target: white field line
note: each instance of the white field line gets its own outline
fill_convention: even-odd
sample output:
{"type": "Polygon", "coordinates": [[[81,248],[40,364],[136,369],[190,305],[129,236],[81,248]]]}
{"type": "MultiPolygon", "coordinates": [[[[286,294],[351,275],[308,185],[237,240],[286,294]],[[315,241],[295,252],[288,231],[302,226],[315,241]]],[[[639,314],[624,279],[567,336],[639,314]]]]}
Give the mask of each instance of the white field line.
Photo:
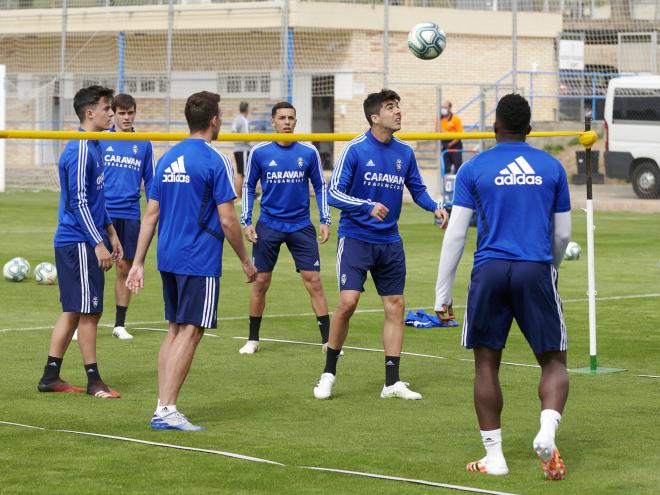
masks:
{"type": "Polygon", "coordinates": [[[354,471],[328,468],[305,466],[301,466],[302,469],[336,473],[364,477],[395,481],[400,481],[410,483],[443,488],[465,492],[486,494],[491,495],[516,495],[509,492],[502,492],[449,484],[435,482],[423,480],[376,474],[372,473],[354,471]]]}
{"type": "Polygon", "coordinates": [[[634,376],[648,378],[660,379],[660,376],[656,375],[651,375],[639,374],[634,376]]]}
{"type": "MultiPolygon", "coordinates": [[[[148,441],[134,438],[63,429],[49,430],[45,428],[10,422],[0,421],[0,424],[40,430],[79,435],[133,443],[149,446],[182,450],[192,452],[210,454],[254,462],[287,467],[282,463],[266,459],[223,451],[184,446],[175,444],[148,441]]],[[[517,495],[509,492],[502,492],[470,487],[402,477],[385,475],[363,472],[320,467],[296,466],[301,469],[341,474],[393,481],[404,482],[471,493],[477,493],[489,495],[517,495]]]]}
{"type": "MultiPolygon", "coordinates": [[[[640,294],[602,297],[596,298],[596,301],[606,301],[636,299],[653,298],[660,297],[660,293],[648,293],[644,294],[640,294]]],[[[18,331],[26,331],[49,330],[53,328],[53,324],[45,326],[5,328],[0,328],[0,334],[18,331]]],[[[309,316],[315,316],[314,312],[303,312],[299,313],[271,314],[264,314],[262,318],[285,318],[309,316]]],[[[246,315],[240,316],[218,317],[216,321],[233,321],[248,320],[246,315]]],[[[131,325],[147,325],[163,323],[166,320],[157,320],[155,321],[142,321],[130,322],[131,325]]],[[[382,307],[370,309],[358,309],[354,313],[378,313],[383,311],[382,307]]],[[[575,299],[568,299],[562,300],[562,304],[571,303],[588,302],[588,298],[577,298],[575,299]]],[[[407,304],[407,308],[420,308],[429,309],[422,306],[407,304]]],[[[111,328],[115,325],[109,324],[99,324],[99,327],[111,328]]],[[[454,309],[464,309],[465,305],[455,305],[454,309]]]]}
{"type": "MultiPolygon", "coordinates": [[[[159,328],[141,327],[135,327],[131,330],[151,331],[166,333],[168,332],[168,329],[159,328]]],[[[203,335],[203,336],[216,337],[220,337],[216,334],[211,333],[205,331],[203,335]]]]}

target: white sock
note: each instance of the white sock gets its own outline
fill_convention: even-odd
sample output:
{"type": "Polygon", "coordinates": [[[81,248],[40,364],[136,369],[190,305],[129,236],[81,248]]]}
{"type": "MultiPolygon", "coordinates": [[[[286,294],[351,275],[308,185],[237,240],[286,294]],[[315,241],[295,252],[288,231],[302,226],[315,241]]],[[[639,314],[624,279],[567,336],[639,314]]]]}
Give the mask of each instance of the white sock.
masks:
{"type": "Polygon", "coordinates": [[[176,405],[161,405],[157,407],[156,412],[159,416],[163,417],[169,414],[177,411],[176,405]]]}
{"type": "Polygon", "coordinates": [[[538,455],[542,457],[544,460],[548,460],[552,457],[552,452],[555,447],[555,435],[561,420],[561,414],[554,410],[546,409],[541,411],[540,418],[540,429],[534,440],[533,445],[538,455]]]}
{"type": "Polygon", "coordinates": [[[157,408],[160,407],[162,406],[160,405],[162,405],[160,400],[158,397],[157,402],[157,408]]]}
{"type": "Polygon", "coordinates": [[[487,464],[500,466],[502,465],[506,466],[506,462],[502,450],[502,437],[501,428],[496,430],[486,431],[480,430],[482,441],[486,451],[486,460],[487,464]]]}

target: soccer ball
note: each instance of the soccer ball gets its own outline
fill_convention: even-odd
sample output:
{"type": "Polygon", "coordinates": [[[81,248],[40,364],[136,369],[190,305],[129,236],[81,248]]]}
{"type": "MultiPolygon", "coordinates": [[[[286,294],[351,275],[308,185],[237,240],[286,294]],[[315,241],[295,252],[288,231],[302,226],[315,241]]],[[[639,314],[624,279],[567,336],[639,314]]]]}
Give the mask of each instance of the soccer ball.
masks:
{"type": "Polygon", "coordinates": [[[48,262],[42,262],[35,267],[34,274],[35,279],[38,284],[45,285],[51,285],[56,283],[57,279],[57,271],[54,265],[48,262]]]}
{"type": "Polygon", "coordinates": [[[28,261],[23,258],[17,257],[12,259],[5,264],[3,268],[3,274],[5,278],[10,281],[19,282],[25,279],[29,275],[30,269],[30,265],[28,261]]]}
{"type": "Polygon", "coordinates": [[[436,58],[444,51],[446,44],[446,36],[443,30],[438,24],[431,22],[425,22],[416,25],[412,28],[408,36],[408,46],[411,52],[417,57],[424,60],[430,60],[436,58]]]}
{"type": "Polygon", "coordinates": [[[564,256],[564,260],[578,260],[580,256],[581,252],[581,248],[579,244],[575,242],[571,241],[567,246],[566,251],[564,256]]]}

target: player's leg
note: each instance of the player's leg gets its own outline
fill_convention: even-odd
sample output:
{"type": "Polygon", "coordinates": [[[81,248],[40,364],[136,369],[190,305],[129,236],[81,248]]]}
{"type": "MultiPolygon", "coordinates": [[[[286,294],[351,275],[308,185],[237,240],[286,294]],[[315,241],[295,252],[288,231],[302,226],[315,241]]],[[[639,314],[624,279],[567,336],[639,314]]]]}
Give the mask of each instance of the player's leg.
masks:
{"type": "Polygon", "coordinates": [[[533,447],[542,462],[545,475],[551,479],[563,479],[567,470],[555,445],[555,435],[560,423],[569,388],[568,373],[566,367],[567,336],[561,301],[557,288],[557,272],[555,267],[550,264],[527,262],[516,262],[512,277],[515,317],[542,369],[539,387],[539,397],[541,401],[540,429],[533,442],[533,447]]]}
{"type": "Polygon", "coordinates": [[[340,291],[339,300],[330,323],[330,327],[325,367],[320,379],[314,390],[314,396],[318,399],[325,399],[330,398],[335,380],[337,361],[342,351],[342,347],[348,334],[350,319],[358,304],[361,292],[363,292],[367,273],[373,262],[373,245],[348,237],[343,237],[338,240],[336,268],[338,281],[338,287],[340,291]]]}
{"type": "Polygon", "coordinates": [[[269,228],[261,222],[257,222],[255,229],[258,237],[257,241],[253,246],[253,259],[258,272],[257,277],[251,288],[249,314],[249,329],[248,340],[239,350],[239,354],[254,354],[260,349],[259,338],[261,324],[266,302],[266,295],[272,279],[272,273],[277,261],[281,244],[285,241],[285,233],[269,228]]]}
{"type": "Polygon", "coordinates": [[[509,472],[502,449],[501,413],[503,405],[503,399],[498,375],[501,356],[513,318],[509,280],[510,261],[494,260],[482,264],[474,268],[471,277],[463,326],[462,345],[474,350],[475,366],[474,403],[479,423],[482,442],[487,456],[466,465],[468,470],[493,475],[504,475],[509,472]]]}
{"type": "Polygon", "coordinates": [[[240,201],[242,197],[242,190],[244,179],[244,167],[247,160],[248,151],[237,151],[239,152],[234,152],[234,156],[236,165],[236,173],[234,176],[234,185],[236,193],[240,201]]]}
{"type": "Polygon", "coordinates": [[[84,393],[84,388],[74,386],[69,384],[60,377],[60,372],[64,355],[70,343],[74,331],[78,324],[80,314],[72,312],[63,312],[58,318],[55,324],[51,338],[50,346],[46,363],[43,374],[38,384],[38,391],[45,392],[84,393]]]}
{"type": "Polygon", "coordinates": [[[192,324],[181,324],[176,335],[169,346],[163,378],[163,384],[159,386],[159,393],[161,404],[166,405],[175,405],[181,388],[188,374],[197,346],[202,338],[204,329],[192,324]]]}
{"type": "Polygon", "coordinates": [[[116,305],[116,313],[115,322],[112,335],[121,340],[132,340],[133,336],[127,332],[125,324],[126,315],[130,300],[131,293],[125,285],[126,279],[133,263],[139,235],[140,225],[140,220],[132,219],[112,219],[114,225],[123,248],[123,259],[116,263],[116,269],[115,297],[116,305]]]}
{"type": "MultiPolygon", "coordinates": [[[[315,227],[309,226],[286,235],[286,243],[295,263],[296,269],[301,275],[305,287],[310,297],[312,307],[316,316],[317,324],[320,331],[322,344],[326,344],[328,340],[330,322],[327,301],[320,276],[320,257],[315,227]]],[[[323,345],[323,350],[327,351],[327,346],[323,345]]]]}
{"type": "Polygon", "coordinates": [[[90,313],[81,315],[78,325],[78,343],[81,353],[83,359],[83,363],[88,380],[87,389],[87,394],[100,398],[119,398],[120,394],[112,389],[102,380],[97,362],[96,345],[98,323],[101,317],[101,313],[90,313]]]}
{"type": "Polygon", "coordinates": [[[168,357],[169,357],[171,346],[179,332],[179,325],[172,321],[168,321],[168,331],[160,347],[158,357],[158,396],[157,407],[161,407],[160,394],[160,385],[165,381],[165,371],[168,357]]]}

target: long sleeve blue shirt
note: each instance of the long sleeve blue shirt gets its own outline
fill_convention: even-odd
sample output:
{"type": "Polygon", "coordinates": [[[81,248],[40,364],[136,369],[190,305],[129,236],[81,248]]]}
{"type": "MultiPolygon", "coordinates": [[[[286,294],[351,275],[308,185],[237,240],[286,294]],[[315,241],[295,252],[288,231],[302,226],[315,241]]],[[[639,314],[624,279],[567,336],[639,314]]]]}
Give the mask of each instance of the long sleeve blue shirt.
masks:
{"type": "MultiPolygon", "coordinates": [[[[99,141],[82,139],[68,142],[60,158],[58,168],[61,192],[58,213],[58,225],[54,239],[55,247],[60,247],[79,242],[87,242],[93,247],[103,241],[106,234],[104,228],[112,223],[105,207],[104,184],[104,172],[99,141]]],[[[85,138],[83,133],[80,138],[85,138]]]]}
{"type": "MultiPolygon", "coordinates": [[[[108,139],[99,141],[103,155],[105,186],[106,207],[111,218],[118,218],[140,220],[140,207],[141,185],[144,181],[144,189],[148,200],[155,167],[152,142],[146,141],[117,141],[108,139]]],[[[116,132],[114,125],[109,132],[116,132]]]]}
{"type": "Polygon", "coordinates": [[[262,192],[260,221],[273,229],[283,232],[294,232],[311,224],[310,215],[309,181],[313,186],[319,210],[321,223],[330,224],[331,219],[328,204],[326,187],[318,152],[315,147],[307,143],[295,142],[288,146],[282,146],[275,142],[262,142],[253,148],[248,159],[243,190],[241,223],[245,226],[252,224],[252,212],[257,182],[261,182],[262,192]]]}
{"type": "Polygon", "coordinates": [[[419,171],[414,152],[411,146],[395,137],[388,143],[380,143],[369,130],[350,142],[342,152],[335,166],[328,190],[329,204],[341,210],[338,232],[338,237],[350,237],[374,244],[386,244],[400,241],[397,223],[401,212],[404,186],[409,190],[415,203],[424,209],[432,212],[444,205],[433,199],[428,193],[419,171]],[[377,201],[389,208],[389,212],[382,222],[369,215],[377,201]]]}

